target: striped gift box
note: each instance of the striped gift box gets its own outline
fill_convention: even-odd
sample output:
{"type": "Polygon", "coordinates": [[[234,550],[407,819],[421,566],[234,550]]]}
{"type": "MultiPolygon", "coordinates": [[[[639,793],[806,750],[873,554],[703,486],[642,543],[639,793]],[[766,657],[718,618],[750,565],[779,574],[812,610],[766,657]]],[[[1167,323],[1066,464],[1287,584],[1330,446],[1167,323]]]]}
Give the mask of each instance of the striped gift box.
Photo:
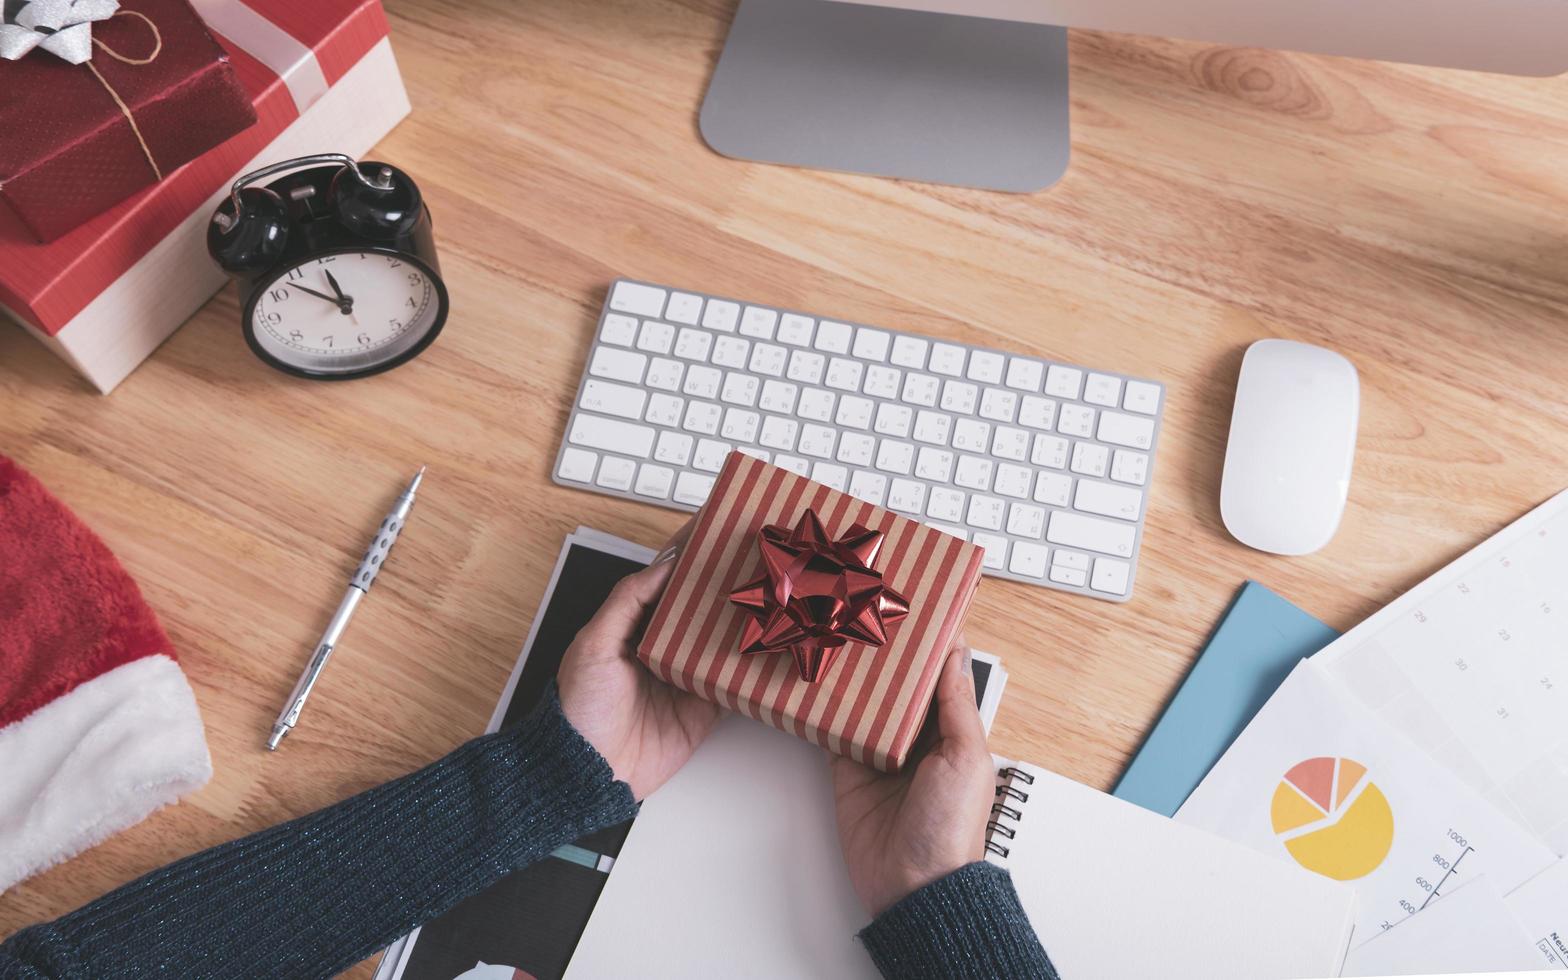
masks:
{"type": "Polygon", "coordinates": [[[878,769],[895,773],[908,757],[931,700],[942,659],[961,626],[981,577],[982,548],[738,452],[729,455],[636,652],[657,676],[688,691],[878,769]],[[878,647],[846,645],[818,684],[801,680],[788,651],[745,655],[738,652],[746,611],[728,601],[729,593],[761,573],[757,534],[768,523],[792,526],[807,508],[814,509],[831,537],[838,537],[857,523],[886,534],[876,565],[887,583],[909,599],[910,614],[890,627],[888,642],[878,647]]]}

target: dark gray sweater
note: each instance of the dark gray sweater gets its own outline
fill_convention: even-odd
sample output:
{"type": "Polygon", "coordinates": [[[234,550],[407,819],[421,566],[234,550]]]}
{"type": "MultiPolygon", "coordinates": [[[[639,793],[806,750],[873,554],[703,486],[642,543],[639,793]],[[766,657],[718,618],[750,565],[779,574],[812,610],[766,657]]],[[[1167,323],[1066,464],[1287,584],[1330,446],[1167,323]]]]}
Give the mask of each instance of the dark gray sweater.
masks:
{"type": "MultiPolygon", "coordinates": [[[[627,784],[616,781],[608,764],[567,722],[553,693],[530,719],[513,729],[473,740],[430,766],[313,814],[191,856],[140,878],[65,916],[21,931],[0,945],[0,980],[102,980],[106,978],[278,978],[284,980],[332,976],[507,874],[594,830],[627,820],[637,808],[627,784]]],[[[977,862],[912,894],[877,918],[860,936],[878,968],[889,978],[981,977],[1055,979],[1055,973],[1025,917],[1007,872],[977,862]]]]}

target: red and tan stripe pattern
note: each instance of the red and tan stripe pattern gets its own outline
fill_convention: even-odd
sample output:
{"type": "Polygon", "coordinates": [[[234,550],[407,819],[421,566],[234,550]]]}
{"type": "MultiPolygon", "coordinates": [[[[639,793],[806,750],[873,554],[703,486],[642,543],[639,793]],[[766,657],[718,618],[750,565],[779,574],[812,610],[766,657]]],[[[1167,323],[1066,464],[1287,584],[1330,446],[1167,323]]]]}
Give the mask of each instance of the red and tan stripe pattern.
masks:
{"type": "Polygon", "coordinates": [[[745,455],[732,452],[700,514],[637,653],[661,679],[838,753],[885,771],[897,771],[905,761],[926,712],[944,654],[961,625],[980,579],[983,551],[977,546],[745,455]],[[832,537],[859,523],[886,534],[877,565],[887,582],[909,599],[910,614],[890,628],[889,642],[875,649],[858,643],[846,646],[823,679],[814,685],[800,679],[787,652],[743,656],[737,651],[746,613],[728,601],[729,593],[760,572],[756,535],[767,523],[791,526],[807,507],[815,510],[832,537]]]}

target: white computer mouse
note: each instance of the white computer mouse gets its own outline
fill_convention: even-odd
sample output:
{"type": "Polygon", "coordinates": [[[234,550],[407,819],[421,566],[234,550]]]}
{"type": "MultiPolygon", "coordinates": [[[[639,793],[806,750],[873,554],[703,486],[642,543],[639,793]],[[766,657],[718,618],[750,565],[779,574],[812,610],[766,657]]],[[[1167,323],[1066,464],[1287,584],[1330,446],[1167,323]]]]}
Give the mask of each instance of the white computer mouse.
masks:
{"type": "Polygon", "coordinates": [[[1226,529],[1241,543],[1263,551],[1285,555],[1301,555],[1318,551],[1330,541],[1340,524],[1351,476],[1359,414],[1359,380],[1355,368],[1344,356],[1324,348],[1288,340],[1268,339],[1255,342],[1246,351],[1239,377],[1222,477],[1221,512],[1226,529]]]}

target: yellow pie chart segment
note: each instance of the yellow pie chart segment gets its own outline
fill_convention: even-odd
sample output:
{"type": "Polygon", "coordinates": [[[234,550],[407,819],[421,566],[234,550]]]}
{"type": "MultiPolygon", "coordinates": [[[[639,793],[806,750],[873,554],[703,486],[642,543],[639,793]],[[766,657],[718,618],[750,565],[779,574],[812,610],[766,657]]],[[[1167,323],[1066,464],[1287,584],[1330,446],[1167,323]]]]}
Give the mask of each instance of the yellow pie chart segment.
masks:
{"type": "Polygon", "coordinates": [[[1301,866],[1336,880],[1354,880],[1373,872],[1391,851],[1394,835],[1394,818],[1389,802],[1378,786],[1367,779],[1365,768],[1349,759],[1315,759],[1294,768],[1276,788],[1271,807],[1271,824],[1289,853],[1301,866]],[[1304,773],[1321,772],[1324,763],[1337,763],[1337,778],[1333,780],[1332,809],[1325,811],[1318,801],[1328,802],[1316,783],[1300,777],[1304,773]],[[1316,823],[1322,827],[1294,836],[1286,835],[1316,823]]]}

